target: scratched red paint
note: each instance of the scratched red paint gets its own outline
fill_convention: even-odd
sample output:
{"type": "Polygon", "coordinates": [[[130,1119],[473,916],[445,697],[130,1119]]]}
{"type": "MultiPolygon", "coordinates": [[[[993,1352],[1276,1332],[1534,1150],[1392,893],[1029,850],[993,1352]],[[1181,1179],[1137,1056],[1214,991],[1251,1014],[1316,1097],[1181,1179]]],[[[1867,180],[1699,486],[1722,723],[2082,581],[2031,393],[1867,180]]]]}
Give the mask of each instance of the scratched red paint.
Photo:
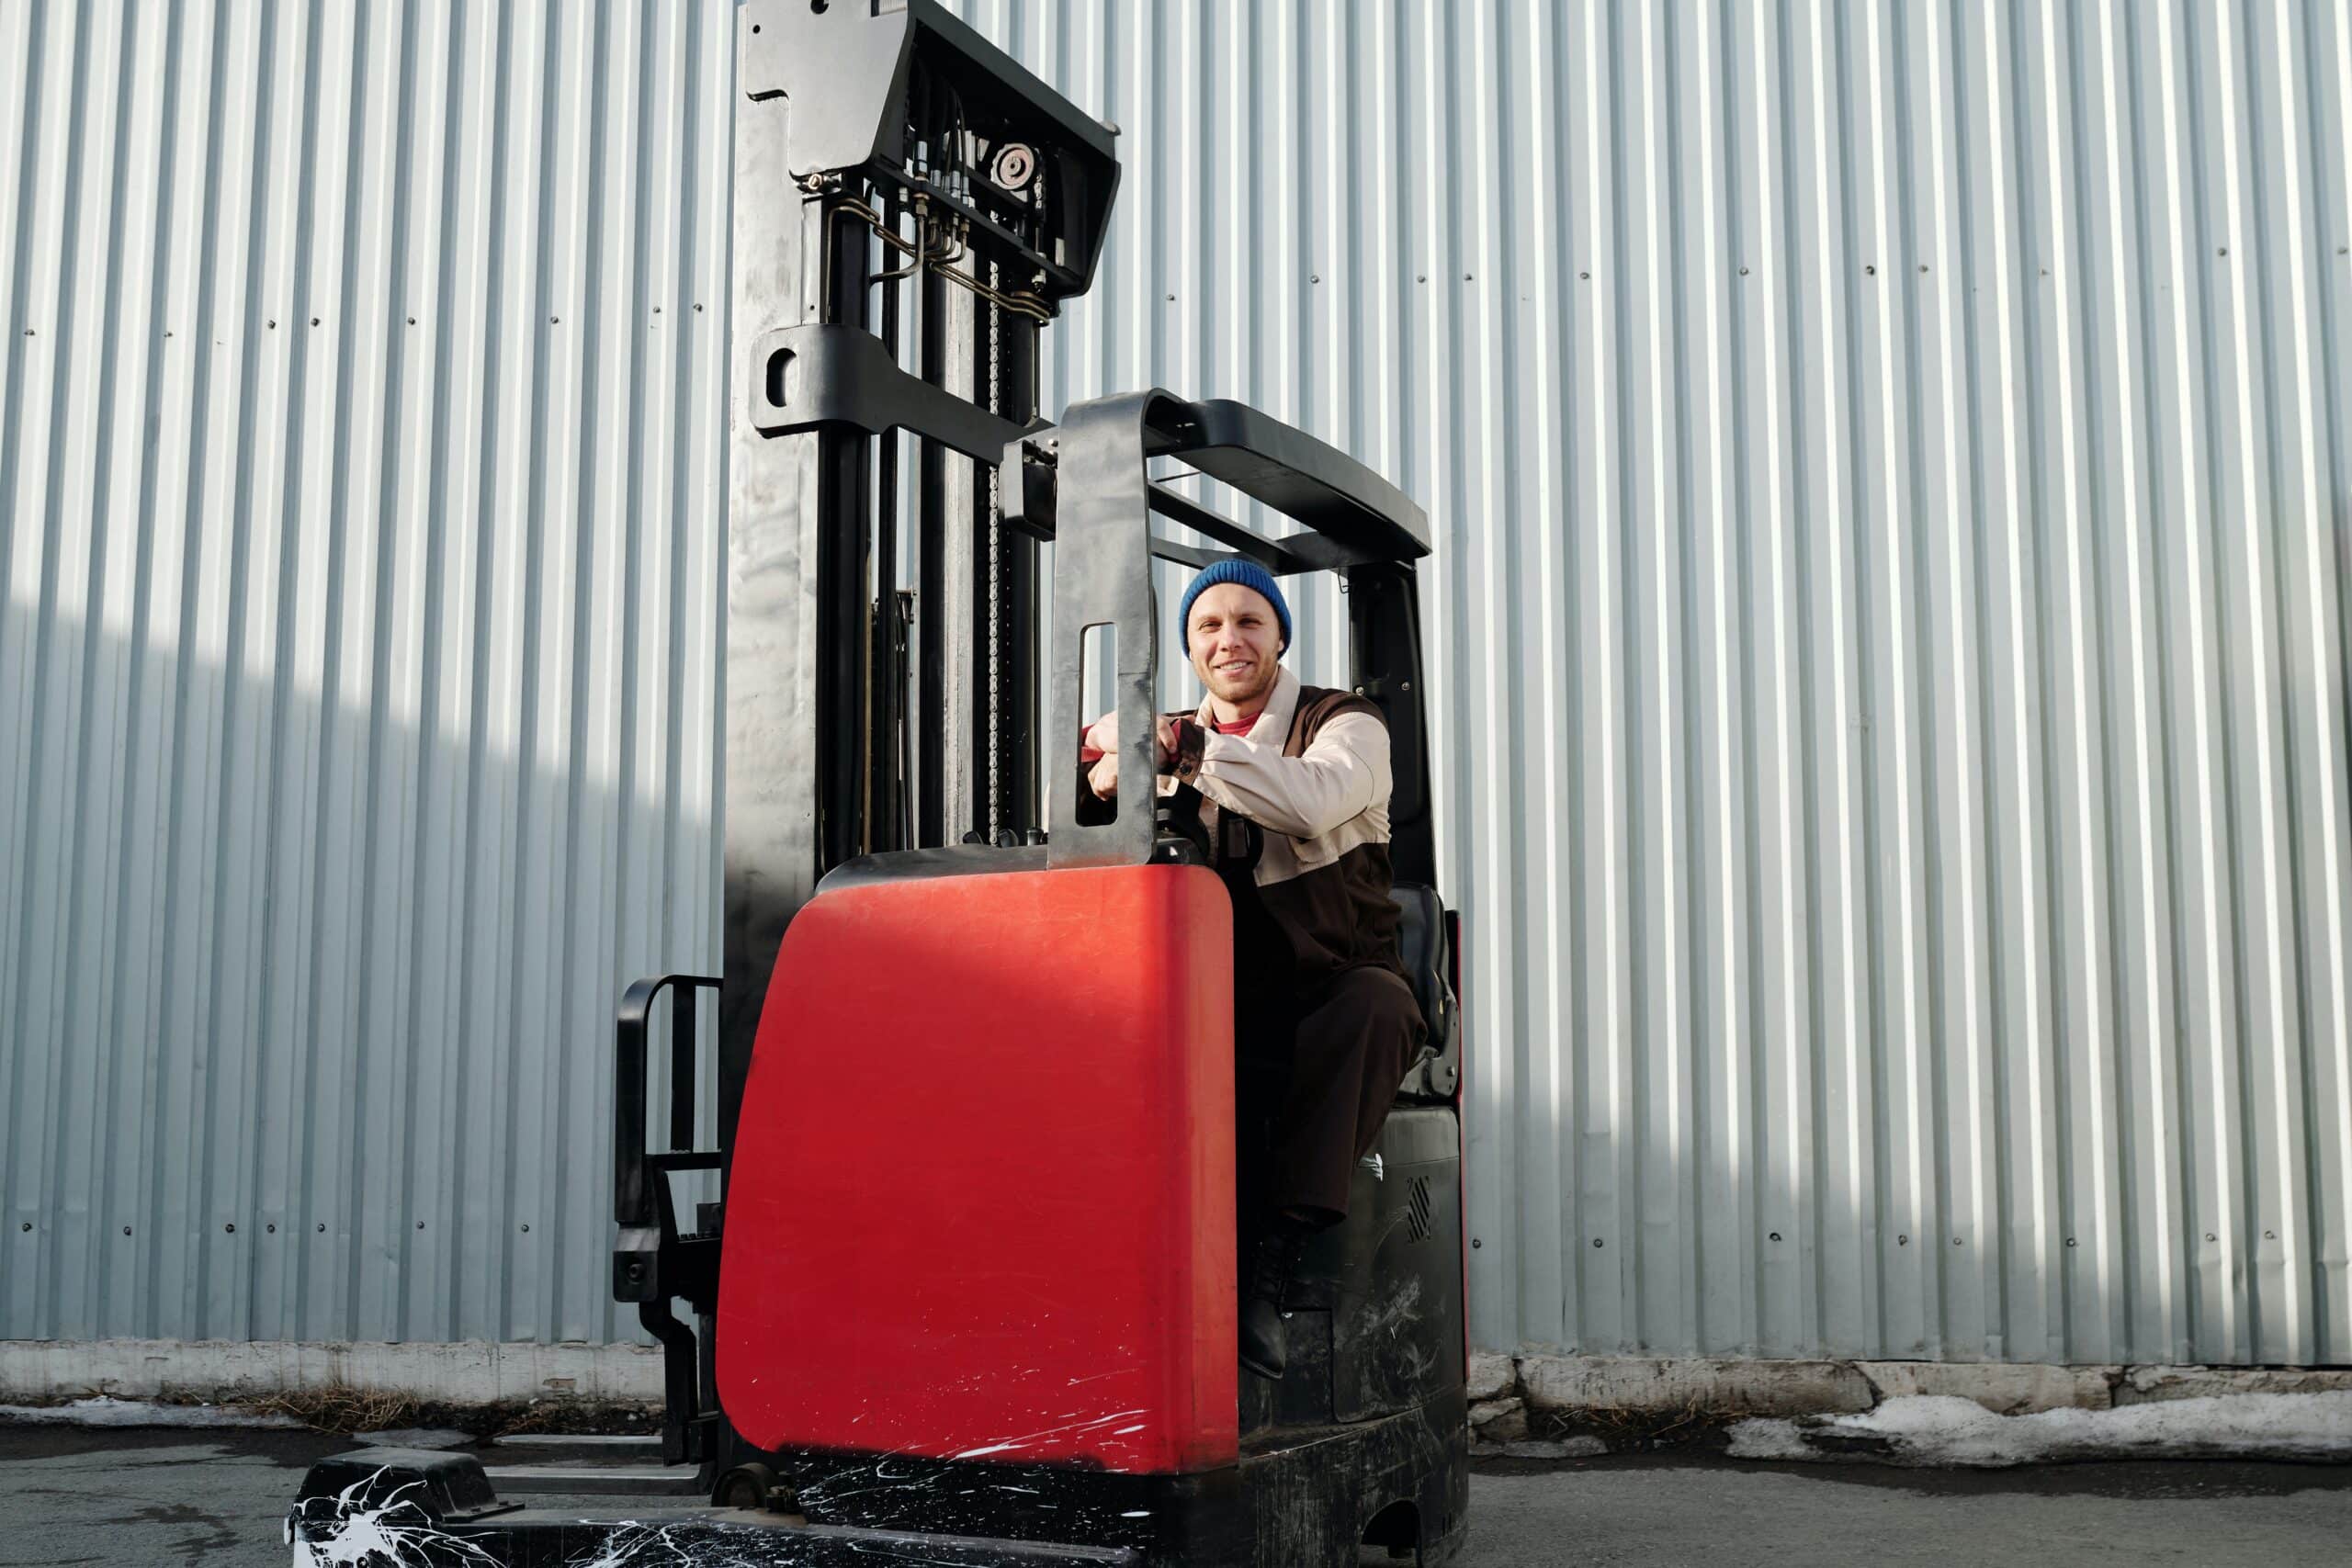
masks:
{"type": "Polygon", "coordinates": [[[812,900],[786,931],[756,1044],[733,1167],[718,1329],[718,1381],[729,1417],[758,1445],[1097,1465],[1126,1472],[1187,1472],[1233,1462],[1237,1450],[1229,904],[1215,876],[1201,868],[1161,866],[945,878],[841,889],[812,900]]]}

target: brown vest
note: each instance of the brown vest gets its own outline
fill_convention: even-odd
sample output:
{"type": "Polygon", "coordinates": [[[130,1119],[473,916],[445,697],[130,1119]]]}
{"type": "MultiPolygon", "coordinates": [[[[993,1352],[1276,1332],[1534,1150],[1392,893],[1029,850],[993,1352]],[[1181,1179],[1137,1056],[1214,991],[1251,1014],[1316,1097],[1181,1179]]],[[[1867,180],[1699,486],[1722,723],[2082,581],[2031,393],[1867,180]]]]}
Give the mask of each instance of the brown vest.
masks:
{"type": "MultiPolygon", "coordinates": [[[[1397,938],[1398,913],[1391,896],[1392,876],[1388,844],[1385,840],[1358,843],[1330,863],[1262,887],[1253,878],[1265,828],[1221,811],[1212,856],[1234,899],[1236,992],[1312,989],[1347,969],[1376,965],[1402,974],[1397,938]]],[[[1350,692],[1303,686],[1283,751],[1286,757],[1304,756],[1325,724],[1340,714],[1360,712],[1381,717],[1377,705],[1350,692]]]]}

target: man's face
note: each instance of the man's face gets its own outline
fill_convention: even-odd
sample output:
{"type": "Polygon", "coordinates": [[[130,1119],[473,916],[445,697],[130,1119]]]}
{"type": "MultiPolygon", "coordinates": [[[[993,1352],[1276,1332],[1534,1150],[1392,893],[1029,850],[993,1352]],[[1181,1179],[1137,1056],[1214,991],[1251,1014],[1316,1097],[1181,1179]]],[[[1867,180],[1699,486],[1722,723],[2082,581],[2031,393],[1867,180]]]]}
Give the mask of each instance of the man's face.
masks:
{"type": "Polygon", "coordinates": [[[1203,592],[1192,607],[1186,630],[1193,667],[1213,696],[1245,710],[1272,689],[1279,674],[1280,626],[1271,603],[1255,590],[1232,583],[1218,583],[1203,592]]]}

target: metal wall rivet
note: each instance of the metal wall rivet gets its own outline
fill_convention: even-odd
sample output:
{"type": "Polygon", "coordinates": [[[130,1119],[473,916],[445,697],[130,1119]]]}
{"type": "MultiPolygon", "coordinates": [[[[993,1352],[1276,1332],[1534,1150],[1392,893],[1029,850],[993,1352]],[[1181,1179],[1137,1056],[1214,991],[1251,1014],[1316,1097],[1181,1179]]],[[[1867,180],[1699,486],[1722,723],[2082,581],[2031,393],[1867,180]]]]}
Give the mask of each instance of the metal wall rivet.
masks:
{"type": "Polygon", "coordinates": [[[268,330],[275,330],[278,323],[273,319],[267,321],[266,325],[268,330]]]}
{"type": "Polygon", "coordinates": [[[266,1224],[266,1233],[275,1235],[277,1228],[274,1222],[266,1224]]]}
{"type": "Polygon", "coordinates": [[[314,327],[320,326],[321,322],[320,318],[314,316],[310,319],[310,324],[314,327]]]}
{"type": "Polygon", "coordinates": [[[406,317],[406,324],[413,327],[417,324],[417,320],[413,316],[406,317]]]}
{"type": "Polygon", "coordinates": [[[1592,1246],[1596,1248],[1601,1248],[1604,1245],[1604,1241],[1600,1238],[1597,1237],[1593,1239],[1592,1246]]]}
{"type": "Polygon", "coordinates": [[[2204,1240],[2209,1243],[2216,1242],[2217,1238],[2216,1234],[2209,1232],[2204,1234],[2204,1240]]]}
{"type": "Polygon", "coordinates": [[[1483,1242],[1478,1238],[1474,1237],[1471,1242],[1471,1246],[1475,1250],[1482,1247],[1483,1242]]]}
{"type": "Polygon", "coordinates": [[[425,1223],[422,1221],[418,1221],[415,1224],[416,1230],[423,1231],[425,1227],[425,1223]]]}
{"type": "Polygon", "coordinates": [[[233,1234],[235,1230],[235,1226],[233,1223],[228,1223],[224,1224],[224,1233],[229,1234],[233,1234]]]}
{"type": "Polygon", "coordinates": [[[129,1225],[122,1226],[122,1235],[127,1237],[132,1235],[132,1227],[129,1225]]]}
{"type": "Polygon", "coordinates": [[[1917,270],[1923,275],[1928,273],[1929,269],[1928,264],[1920,264],[1917,270]]]}
{"type": "Polygon", "coordinates": [[[1750,270],[1747,266],[1742,265],[1738,270],[1739,276],[1749,276],[1750,270]]]}
{"type": "Polygon", "coordinates": [[[2065,1246],[2070,1248],[2077,1247],[2077,1239],[2070,1236],[2065,1239],[2065,1246]]]}
{"type": "Polygon", "coordinates": [[[1898,1246],[1907,1246],[1908,1242],[1908,1238],[1907,1235],[1898,1235],[1898,1246]]]}
{"type": "Polygon", "coordinates": [[[28,1233],[32,1232],[33,1226],[30,1222],[24,1222],[20,1227],[23,1232],[28,1233]]]}
{"type": "Polygon", "coordinates": [[[1956,1247],[1963,1246],[1962,1238],[1957,1237],[1952,1238],[1952,1245],[1956,1247]]]}
{"type": "Polygon", "coordinates": [[[322,1234],[325,1232],[327,1228],[323,1222],[317,1224],[317,1231],[322,1234]]]}
{"type": "Polygon", "coordinates": [[[2276,1239],[2276,1235],[2275,1231],[2266,1230],[2264,1235],[2266,1239],[2276,1239]]]}
{"type": "Polygon", "coordinates": [[[1876,270],[1875,265],[1871,264],[1866,264],[1864,270],[1867,276],[1875,276],[1876,270]]]}
{"type": "Polygon", "coordinates": [[[552,315],[549,318],[550,324],[560,324],[560,316],[552,315]]]}
{"type": "Polygon", "coordinates": [[[1769,1239],[1773,1242],[1779,1242],[1782,1239],[1781,1232],[1775,1231],[1769,1234],[1769,1239]]]}
{"type": "Polygon", "coordinates": [[[523,1223],[520,1227],[521,1232],[525,1234],[528,1234],[531,1228],[529,1223],[523,1223]]]}

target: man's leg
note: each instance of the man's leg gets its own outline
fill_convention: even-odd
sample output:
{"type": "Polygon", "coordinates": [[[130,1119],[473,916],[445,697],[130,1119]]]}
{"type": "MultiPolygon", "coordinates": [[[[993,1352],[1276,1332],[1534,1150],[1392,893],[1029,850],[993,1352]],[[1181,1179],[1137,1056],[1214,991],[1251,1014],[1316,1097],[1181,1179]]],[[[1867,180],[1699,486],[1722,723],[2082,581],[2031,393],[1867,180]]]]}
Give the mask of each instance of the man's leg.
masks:
{"type": "Polygon", "coordinates": [[[1401,977],[1383,967],[1348,970],[1307,999],[1295,1029],[1289,1082],[1273,1128],[1269,1195],[1274,1209],[1321,1227],[1344,1216],[1354,1166],[1375,1143],[1401,1081],[1426,1032],[1410,988],[1401,977]]]}
{"type": "Polygon", "coordinates": [[[1288,1095],[1297,1018],[1294,998],[1254,995],[1237,1005],[1235,1072],[1237,1186],[1242,1247],[1249,1249],[1274,1213],[1271,1203],[1272,1133],[1288,1095]]]}
{"type": "Polygon", "coordinates": [[[1260,1232],[1244,1273],[1239,1326],[1242,1365],[1261,1376],[1279,1379],[1288,1360],[1280,1308],[1305,1237],[1344,1217],[1355,1163],[1375,1144],[1398,1086],[1425,1033],[1418,1008],[1404,980],[1384,968],[1350,971],[1306,998],[1291,1033],[1288,1074],[1271,1128],[1260,1232]]]}

